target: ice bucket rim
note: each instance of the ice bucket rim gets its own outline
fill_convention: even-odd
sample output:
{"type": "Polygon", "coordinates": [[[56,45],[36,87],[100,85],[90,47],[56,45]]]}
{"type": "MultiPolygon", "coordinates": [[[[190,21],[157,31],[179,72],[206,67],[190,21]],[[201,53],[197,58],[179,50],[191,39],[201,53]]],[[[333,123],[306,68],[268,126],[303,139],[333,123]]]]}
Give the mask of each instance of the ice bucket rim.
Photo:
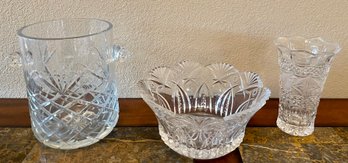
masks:
{"type": "Polygon", "coordinates": [[[100,34],[110,30],[113,28],[113,24],[108,21],[100,19],[94,18],[63,18],[61,19],[54,19],[45,21],[41,21],[27,25],[24,26],[17,30],[17,36],[20,37],[29,39],[40,40],[61,40],[74,39],[88,37],[100,34]],[[32,36],[24,34],[24,32],[23,31],[29,27],[33,27],[32,26],[50,22],[63,21],[82,21],[80,20],[87,21],[98,21],[102,23],[106,23],[107,25],[105,29],[97,31],[98,32],[89,33],[81,35],[74,36],[68,37],[40,37],[32,36]]]}

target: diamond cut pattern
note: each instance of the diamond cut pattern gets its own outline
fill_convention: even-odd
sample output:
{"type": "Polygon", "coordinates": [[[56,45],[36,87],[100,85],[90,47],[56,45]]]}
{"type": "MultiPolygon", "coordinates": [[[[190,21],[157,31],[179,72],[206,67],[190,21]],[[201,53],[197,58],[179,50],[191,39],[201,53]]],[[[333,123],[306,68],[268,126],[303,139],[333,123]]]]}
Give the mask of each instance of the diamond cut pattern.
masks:
{"type": "Polygon", "coordinates": [[[314,130],[314,123],[316,114],[320,99],[320,95],[323,89],[326,78],[329,72],[332,60],[341,49],[338,44],[327,42],[321,38],[311,38],[307,39],[302,37],[279,37],[275,42],[278,49],[278,59],[281,71],[280,76],[280,99],[279,112],[277,122],[278,127],[286,133],[297,136],[306,136],[311,134],[314,130]]]}
{"type": "Polygon", "coordinates": [[[76,72],[68,70],[63,74],[56,74],[57,72],[51,71],[49,67],[51,63],[60,57],[54,57],[55,53],[51,53],[42,70],[35,70],[27,76],[28,82],[27,86],[32,123],[35,128],[34,133],[39,140],[54,148],[70,148],[70,146],[80,146],[79,141],[87,141],[94,142],[99,140],[107,128],[109,133],[115,125],[118,118],[118,103],[115,83],[109,77],[107,70],[101,69],[106,66],[98,66],[95,72],[85,66],[84,71],[76,72]]]}

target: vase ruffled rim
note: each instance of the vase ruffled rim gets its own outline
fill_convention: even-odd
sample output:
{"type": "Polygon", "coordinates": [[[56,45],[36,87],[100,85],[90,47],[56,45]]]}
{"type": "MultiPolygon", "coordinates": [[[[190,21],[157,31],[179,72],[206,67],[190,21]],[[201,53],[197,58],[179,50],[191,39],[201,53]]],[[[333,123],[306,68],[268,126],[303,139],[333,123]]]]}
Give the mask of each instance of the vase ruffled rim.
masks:
{"type": "Polygon", "coordinates": [[[332,42],[327,41],[321,37],[317,37],[307,38],[300,36],[282,36],[280,37],[279,37],[274,40],[274,44],[279,47],[285,48],[291,51],[296,50],[304,50],[314,55],[317,55],[330,53],[334,55],[338,53],[341,49],[341,48],[338,43],[332,42]]]}

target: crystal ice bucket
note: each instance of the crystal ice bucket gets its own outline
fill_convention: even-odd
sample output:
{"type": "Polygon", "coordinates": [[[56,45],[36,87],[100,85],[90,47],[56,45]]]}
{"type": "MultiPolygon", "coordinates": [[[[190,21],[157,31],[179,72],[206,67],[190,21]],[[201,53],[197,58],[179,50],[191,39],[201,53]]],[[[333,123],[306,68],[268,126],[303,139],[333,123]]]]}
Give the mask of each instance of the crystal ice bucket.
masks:
{"type": "Polygon", "coordinates": [[[18,30],[18,35],[20,43],[21,49],[20,55],[27,88],[27,95],[29,100],[32,129],[36,138],[41,142],[49,147],[63,149],[74,149],[90,145],[100,140],[110,133],[118,121],[118,111],[119,113],[116,83],[114,79],[114,74],[110,70],[117,59],[121,56],[123,56],[121,48],[112,44],[112,24],[104,20],[90,19],[63,19],[37,23],[26,26],[18,30]]]}
{"type": "Polygon", "coordinates": [[[239,146],[243,139],[246,126],[251,117],[263,106],[270,95],[270,90],[264,87],[260,78],[257,74],[250,72],[240,72],[231,65],[222,63],[212,64],[206,66],[190,61],[183,61],[173,68],[165,67],[158,67],[152,70],[148,79],[139,81],[139,86],[142,97],[154,112],[158,120],[159,126],[159,132],[163,141],[172,149],[180,154],[193,158],[200,159],[213,159],[227,154],[239,146]]]}
{"type": "Polygon", "coordinates": [[[274,41],[278,51],[278,60],[280,67],[280,80],[279,111],[277,121],[277,126],[283,131],[291,135],[298,136],[306,136],[312,134],[314,130],[314,124],[318,106],[320,101],[320,96],[324,86],[333,59],[340,50],[339,44],[331,43],[325,41],[321,38],[312,38],[308,39],[297,36],[295,37],[280,37],[274,41]]]}

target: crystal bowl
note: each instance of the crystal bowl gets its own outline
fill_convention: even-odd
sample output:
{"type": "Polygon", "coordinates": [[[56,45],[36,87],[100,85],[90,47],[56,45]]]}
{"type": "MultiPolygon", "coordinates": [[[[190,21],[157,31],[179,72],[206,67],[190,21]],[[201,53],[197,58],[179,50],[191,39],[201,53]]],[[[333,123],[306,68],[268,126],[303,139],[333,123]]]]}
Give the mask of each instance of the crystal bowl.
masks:
{"type": "Polygon", "coordinates": [[[231,65],[224,63],[220,63],[210,64],[205,66],[195,62],[189,61],[182,61],[172,68],[163,66],[154,68],[150,73],[148,78],[143,80],[139,81],[138,86],[140,89],[140,93],[145,102],[151,107],[157,118],[159,125],[159,132],[163,141],[172,149],[178,153],[191,158],[200,159],[213,159],[227,154],[237,148],[243,140],[246,126],[251,117],[262,107],[269,98],[270,94],[270,90],[264,87],[258,74],[251,72],[240,72],[231,65]]]}

